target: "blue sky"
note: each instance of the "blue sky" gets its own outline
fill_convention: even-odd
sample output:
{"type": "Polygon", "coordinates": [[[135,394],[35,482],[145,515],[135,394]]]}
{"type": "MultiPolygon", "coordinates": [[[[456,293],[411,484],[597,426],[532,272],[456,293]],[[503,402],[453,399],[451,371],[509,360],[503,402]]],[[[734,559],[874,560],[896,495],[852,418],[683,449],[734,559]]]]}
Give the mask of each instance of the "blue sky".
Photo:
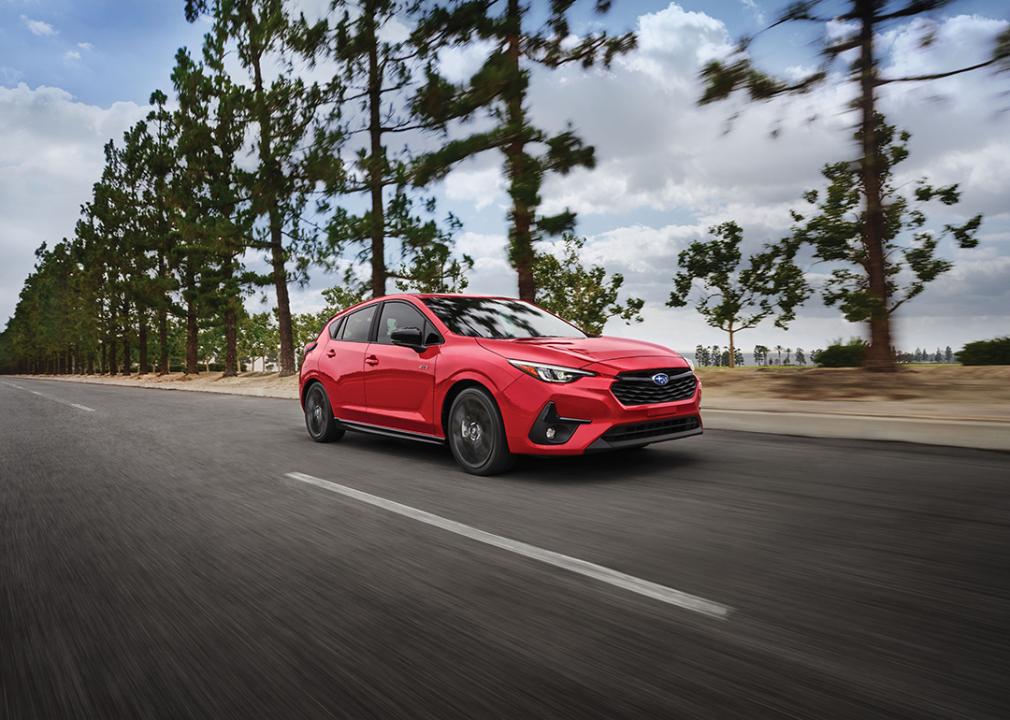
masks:
{"type": "MultiPolygon", "coordinates": [[[[663,306],[678,251],[711,223],[738,218],[753,244],[781,236],[803,189],[817,186],[819,165],[851,154],[839,87],[829,87],[810,97],[773,106],[749,106],[730,134],[721,133],[734,104],[697,109],[697,67],[702,60],[725,50],[736,37],[759,30],[784,3],[763,0],[641,1],[615,0],[612,12],[602,19],[586,9],[577,13],[576,30],[600,23],[612,31],[638,30],[641,48],[618,62],[610,73],[574,69],[534,75],[531,99],[537,121],[547,128],[562,128],[569,120],[597,149],[598,169],[546,184],[544,195],[548,208],[570,206],[579,211],[579,232],[590,237],[586,256],[626,275],[630,291],[647,298],[646,324],[636,326],[610,325],[608,332],[654,338],[681,347],[722,342],[721,334],[704,326],[690,309],[674,311],[663,306]],[[786,130],[776,146],[768,134],[778,122],[786,130]],[[821,118],[813,127],[802,120],[814,112],[821,118]]],[[[185,22],[182,0],[0,0],[0,127],[7,145],[0,151],[0,321],[10,313],[38,242],[66,236],[101,167],[101,144],[141,117],[153,88],[168,89],[174,53],[181,46],[198,49],[205,25],[185,22]]],[[[963,185],[966,211],[986,213],[982,248],[968,254],[945,249],[959,268],[910,305],[899,336],[905,346],[957,343],[1010,330],[1010,123],[992,111],[1001,103],[997,91],[1010,89],[1010,77],[984,74],[941,83],[927,90],[889,89],[882,102],[893,119],[914,132],[909,172],[963,185]]],[[[510,293],[514,280],[503,259],[505,213],[498,159],[489,155],[466,164],[435,189],[441,206],[465,220],[459,245],[479,259],[471,289],[510,293]]],[[[910,28],[897,25],[882,45],[894,70],[944,67],[973,58],[987,49],[983,41],[1010,15],[1006,0],[963,0],[936,17],[942,41],[928,57],[915,49],[910,28]]],[[[816,347],[837,336],[859,333],[812,299],[788,335],[767,326],[741,341],[816,347]]],[[[782,72],[812,65],[824,26],[778,28],[762,38],[757,49],[765,65],[782,72]]],[[[294,291],[295,310],[313,310],[330,279],[317,276],[309,287],[294,291]]],[[[319,7],[322,0],[298,0],[319,7]]]]}

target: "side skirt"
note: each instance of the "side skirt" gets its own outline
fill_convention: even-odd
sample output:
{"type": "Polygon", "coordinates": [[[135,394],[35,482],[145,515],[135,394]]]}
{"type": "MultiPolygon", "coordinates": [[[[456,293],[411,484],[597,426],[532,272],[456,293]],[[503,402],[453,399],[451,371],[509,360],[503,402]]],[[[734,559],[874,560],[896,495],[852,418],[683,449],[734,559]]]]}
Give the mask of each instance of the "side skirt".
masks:
{"type": "Polygon", "coordinates": [[[353,421],[347,421],[339,418],[334,418],[344,427],[349,430],[371,434],[439,445],[445,445],[445,439],[435,436],[422,433],[418,433],[353,421]]]}

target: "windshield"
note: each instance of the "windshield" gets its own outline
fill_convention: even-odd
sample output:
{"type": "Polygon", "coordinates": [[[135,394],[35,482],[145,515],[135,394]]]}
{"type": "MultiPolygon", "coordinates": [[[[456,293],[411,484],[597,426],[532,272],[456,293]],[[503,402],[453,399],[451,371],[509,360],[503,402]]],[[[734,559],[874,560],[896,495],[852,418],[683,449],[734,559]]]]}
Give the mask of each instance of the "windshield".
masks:
{"type": "Polygon", "coordinates": [[[492,339],[515,339],[546,337],[585,338],[585,334],[573,326],[529,303],[520,300],[462,297],[434,297],[425,299],[425,303],[452,332],[459,335],[492,339]]]}

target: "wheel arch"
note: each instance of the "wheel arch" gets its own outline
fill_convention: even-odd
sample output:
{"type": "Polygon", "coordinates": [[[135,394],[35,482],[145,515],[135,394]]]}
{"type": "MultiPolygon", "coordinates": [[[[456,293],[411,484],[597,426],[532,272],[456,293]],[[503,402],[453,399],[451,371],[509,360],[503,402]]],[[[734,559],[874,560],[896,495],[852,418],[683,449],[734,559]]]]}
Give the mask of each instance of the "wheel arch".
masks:
{"type": "MultiPolygon", "coordinates": [[[[307,395],[310,389],[315,385],[319,385],[323,388],[323,392],[326,393],[325,385],[316,377],[311,377],[304,382],[300,391],[300,402],[303,409],[304,409],[307,395]]],[[[327,401],[329,399],[327,393],[327,401]]]]}
{"type": "Polygon", "coordinates": [[[475,388],[485,391],[494,403],[500,415],[501,411],[500,407],[491,389],[485,383],[469,377],[455,381],[446,392],[442,402],[439,415],[440,427],[444,436],[448,439],[448,426],[449,414],[453,403],[457,396],[464,390],[468,388],[475,388]]]}

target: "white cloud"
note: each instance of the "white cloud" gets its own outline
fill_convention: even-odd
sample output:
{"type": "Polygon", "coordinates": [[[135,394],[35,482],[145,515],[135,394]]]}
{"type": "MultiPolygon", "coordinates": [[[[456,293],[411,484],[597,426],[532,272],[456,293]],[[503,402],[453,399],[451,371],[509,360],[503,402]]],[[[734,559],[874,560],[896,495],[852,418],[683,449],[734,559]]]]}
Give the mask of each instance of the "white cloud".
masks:
{"type": "Polygon", "coordinates": [[[77,47],[81,49],[86,51],[90,51],[94,49],[94,45],[89,42],[77,42],[77,47]]]}
{"type": "Polygon", "coordinates": [[[64,54],[64,60],[67,62],[76,62],[80,60],[81,56],[80,52],[73,50],[67,50],[64,54]]]}
{"type": "Polygon", "coordinates": [[[37,36],[53,36],[59,33],[51,24],[44,21],[30,18],[22,14],[20,18],[25,27],[33,34],[37,36]]]}
{"type": "Polygon", "coordinates": [[[0,88],[0,134],[5,140],[0,146],[0,258],[0,324],[12,313],[22,284],[34,264],[33,250],[44,242],[51,244],[72,234],[81,204],[89,198],[92,185],[100,176],[103,162],[103,145],[111,138],[119,139],[124,131],[145,114],[146,109],[133,103],[121,102],[104,108],[80,102],[63,90],[47,87],[33,88],[20,84],[12,88],[0,88]]]}
{"type": "Polygon", "coordinates": [[[447,198],[454,201],[463,201],[471,203],[478,211],[504,199],[504,183],[500,166],[491,166],[486,168],[474,169],[467,167],[457,168],[448,175],[444,182],[445,193],[447,198]]]}

